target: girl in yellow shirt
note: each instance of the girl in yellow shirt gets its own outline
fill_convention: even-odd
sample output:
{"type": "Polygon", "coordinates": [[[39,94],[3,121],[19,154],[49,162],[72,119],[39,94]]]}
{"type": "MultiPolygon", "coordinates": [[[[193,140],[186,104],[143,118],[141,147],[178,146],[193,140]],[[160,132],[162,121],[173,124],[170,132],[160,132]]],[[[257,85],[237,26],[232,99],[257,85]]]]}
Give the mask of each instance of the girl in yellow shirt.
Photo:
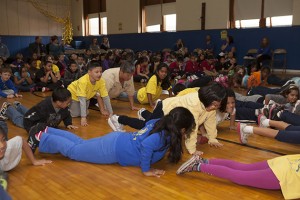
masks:
{"type": "Polygon", "coordinates": [[[151,107],[155,107],[155,103],[154,102],[159,98],[162,93],[163,88],[164,90],[168,89],[169,91],[169,96],[171,96],[170,83],[168,73],[169,75],[169,67],[164,63],[160,63],[157,67],[156,72],[149,80],[146,86],[138,90],[137,94],[137,98],[138,102],[142,104],[146,104],[149,103],[151,107]]]}
{"type": "Polygon", "coordinates": [[[229,180],[237,184],[242,185],[254,187],[263,189],[276,190],[282,189],[281,190],[285,199],[296,199],[300,198],[300,154],[291,155],[283,156],[272,159],[265,161],[250,164],[246,164],[237,162],[231,160],[219,159],[207,159],[201,158],[197,155],[195,155],[183,164],[181,166],[177,171],[177,174],[181,174],[194,171],[201,172],[229,180]]]}

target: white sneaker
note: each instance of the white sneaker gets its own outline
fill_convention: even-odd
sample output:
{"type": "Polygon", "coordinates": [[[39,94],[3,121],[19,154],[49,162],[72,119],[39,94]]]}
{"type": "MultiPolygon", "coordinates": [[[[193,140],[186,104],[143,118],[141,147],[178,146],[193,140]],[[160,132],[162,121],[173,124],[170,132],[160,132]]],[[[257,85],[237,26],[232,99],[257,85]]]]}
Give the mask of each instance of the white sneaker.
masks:
{"type": "Polygon", "coordinates": [[[238,123],[237,127],[237,131],[239,135],[240,142],[243,144],[247,144],[248,143],[248,139],[249,135],[252,135],[249,133],[247,133],[243,130],[247,124],[238,123]]]}
{"type": "Polygon", "coordinates": [[[259,127],[267,128],[268,126],[263,125],[263,121],[267,119],[267,117],[265,115],[261,114],[258,116],[258,123],[259,127]]]}
{"type": "Polygon", "coordinates": [[[139,120],[141,120],[145,121],[145,119],[146,118],[142,117],[142,111],[143,113],[146,109],[145,108],[141,108],[141,109],[137,111],[137,115],[139,120]]]}
{"type": "Polygon", "coordinates": [[[292,111],[292,113],[297,114],[299,114],[300,108],[299,104],[300,106],[300,100],[296,100],[298,101],[296,102],[292,111]]]}
{"type": "Polygon", "coordinates": [[[112,115],[108,120],[109,127],[110,126],[113,130],[114,131],[125,132],[124,128],[123,130],[123,125],[118,122],[118,118],[117,117],[119,116],[115,115],[112,115]]]}

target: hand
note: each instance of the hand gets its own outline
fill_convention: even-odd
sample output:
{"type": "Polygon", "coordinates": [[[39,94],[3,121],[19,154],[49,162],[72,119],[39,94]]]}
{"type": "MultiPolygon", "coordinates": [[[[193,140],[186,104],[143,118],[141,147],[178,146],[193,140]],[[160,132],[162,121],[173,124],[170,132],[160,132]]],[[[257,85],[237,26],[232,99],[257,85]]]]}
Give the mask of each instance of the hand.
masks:
{"type": "Polygon", "coordinates": [[[160,176],[165,174],[165,171],[163,170],[155,169],[151,169],[147,172],[143,172],[143,173],[145,176],[149,176],[158,177],[159,179],[160,176]]]}
{"type": "Polygon", "coordinates": [[[81,120],[81,126],[88,126],[87,120],[86,117],[82,117],[81,120]]]}
{"type": "Polygon", "coordinates": [[[212,148],[213,147],[219,148],[223,146],[224,145],[218,142],[209,142],[209,144],[212,148]]]}
{"type": "Polygon", "coordinates": [[[108,111],[104,109],[105,110],[100,110],[102,115],[107,116],[109,116],[110,115],[108,111]]]}
{"type": "Polygon", "coordinates": [[[155,107],[155,103],[151,103],[150,105],[153,109],[155,107]]]}
{"type": "Polygon", "coordinates": [[[191,154],[194,155],[195,157],[195,155],[199,156],[203,155],[203,152],[201,151],[196,150],[194,153],[191,154]]]}
{"type": "Polygon", "coordinates": [[[67,128],[70,129],[77,129],[79,127],[72,125],[68,125],[67,128]]]}
{"type": "Polygon", "coordinates": [[[52,163],[52,161],[51,160],[41,159],[39,160],[35,159],[32,164],[35,166],[43,166],[47,164],[52,163]]]}
{"type": "Polygon", "coordinates": [[[22,98],[22,95],[18,94],[15,94],[15,97],[20,98],[22,98]]]}
{"type": "Polygon", "coordinates": [[[10,95],[7,95],[8,100],[9,99],[14,98],[14,95],[12,94],[8,94],[10,95]]]}
{"type": "Polygon", "coordinates": [[[131,110],[136,110],[137,112],[140,108],[133,106],[131,106],[131,110]]]}
{"type": "Polygon", "coordinates": [[[232,130],[236,130],[236,126],[229,126],[229,129],[232,130]]]}

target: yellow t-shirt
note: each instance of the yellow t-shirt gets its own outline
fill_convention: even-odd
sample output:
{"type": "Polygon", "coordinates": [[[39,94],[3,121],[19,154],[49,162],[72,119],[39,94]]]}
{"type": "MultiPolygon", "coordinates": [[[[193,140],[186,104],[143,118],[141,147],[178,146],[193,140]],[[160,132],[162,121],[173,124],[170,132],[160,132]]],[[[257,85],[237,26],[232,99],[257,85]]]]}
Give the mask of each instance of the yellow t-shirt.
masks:
{"type": "Polygon", "coordinates": [[[197,92],[199,92],[197,91],[201,88],[200,87],[196,87],[194,88],[187,88],[179,92],[176,96],[182,96],[190,93],[197,92]]]}
{"type": "Polygon", "coordinates": [[[71,92],[72,96],[72,100],[79,101],[78,97],[84,97],[88,100],[92,98],[97,94],[95,93],[99,93],[101,97],[105,97],[108,96],[108,92],[107,92],[104,79],[102,79],[102,78],[93,85],[90,80],[90,78],[88,74],[85,75],[76,81],[74,81],[68,86],[68,90],[71,92]]]}
{"type": "Polygon", "coordinates": [[[137,94],[137,98],[140,103],[143,104],[149,103],[147,95],[147,93],[152,94],[152,100],[154,101],[158,99],[162,93],[162,90],[161,83],[157,84],[157,79],[156,75],[153,75],[149,80],[146,86],[138,90],[137,94]]]}
{"type": "Polygon", "coordinates": [[[282,192],[285,199],[296,199],[300,198],[300,154],[296,154],[294,155],[290,155],[278,157],[267,161],[269,166],[277,178],[279,180],[282,192]]]}

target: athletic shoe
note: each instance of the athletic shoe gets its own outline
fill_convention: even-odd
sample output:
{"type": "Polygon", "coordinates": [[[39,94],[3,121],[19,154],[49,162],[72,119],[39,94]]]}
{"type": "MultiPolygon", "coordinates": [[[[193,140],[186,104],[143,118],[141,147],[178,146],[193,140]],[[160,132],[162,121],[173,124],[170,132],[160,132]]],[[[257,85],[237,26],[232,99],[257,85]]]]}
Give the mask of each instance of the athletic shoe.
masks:
{"type": "Polygon", "coordinates": [[[8,173],[4,172],[5,171],[0,171],[0,186],[2,186],[4,190],[7,190],[8,180],[8,173]]]}
{"type": "Polygon", "coordinates": [[[237,127],[237,131],[239,135],[239,139],[242,144],[247,144],[248,142],[248,138],[250,134],[251,136],[251,133],[246,133],[243,129],[248,125],[246,124],[238,123],[237,127]]]}
{"type": "Polygon", "coordinates": [[[268,118],[264,115],[262,114],[261,113],[258,117],[258,123],[259,127],[267,128],[269,126],[264,126],[262,122],[268,118]]]}
{"type": "Polygon", "coordinates": [[[300,100],[296,100],[298,101],[296,102],[294,107],[292,111],[292,113],[299,115],[300,113],[300,100]]]}
{"type": "Polygon", "coordinates": [[[192,157],[180,166],[176,173],[177,174],[184,174],[184,173],[193,171],[194,168],[200,164],[201,165],[203,163],[207,163],[207,160],[202,158],[198,155],[193,155],[192,157]]]}
{"type": "Polygon", "coordinates": [[[40,133],[41,135],[43,131],[44,132],[47,128],[46,124],[44,123],[40,123],[36,124],[37,125],[31,127],[29,131],[29,136],[27,142],[31,149],[33,153],[34,153],[36,149],[39,145],[39,141],[40,142],[37,138],[37,137],[40,138],[40,133]],[[38,134],[37,136],[36,138],[36,134],[38,134]]]}
{"type": "Polygon", "coordinates": [[[265,105],[261,110],[261,114],[262,114],[268,118],[269,116],[269,110],[270,106],[269,105],[265,105]]]}
{"type": "Polygon", "coordinates": [[[49,88],[45,87],[43,87],[42,90],[42,92],[46,92],[50,90],[49,88]]]}
{"type": "Polygon", "coordinates": [[[123,130],[123,125],[118,122],[117,115],[112,115],[108,120],[109,127],[110,126],[113,130],[114,131],[125,132],[124,128],[123,130]]]}
{"type": "Polygon", "coordinates": [[[143,113],[146,109],[145,108],[141,108],[141,109],[137,111],[137,115],[139,120],[141,120],[145,121],[145,119],[142,115],[142,111],[143,113]]]}
{"type": "Polygon", "coordinates": [[[15,108],[16,108],[20,105],[22,104],[18,101],[14,101],[13,103],[15,108]]]}
{"type": "Polygon", "coordinates": [[[1,109],[0,110],[0,118],[4,120],[8,119],[6,113],[6,112],[8,108],[11,104],[7,102],[4,102],[2,105],[1,109]]]}
{"type": "Polygon", "coordinates": [[[36,88],[37,87],[33,87],[31,88],[30,89],[31,94],[32,93],[35,92],[36,88]]]}
{"type": "Polygon", "coordinates": [[[282,92],[288,89],[291,84],[295,84],[296,83],[292,80],[288,80],[284,85],[282,85],[280,92],[282,92]]]}
{"type": "Polygon", "coordinates": [[[277,104],[273,104],[271,108],[270,107],[269,115],[269,119],[277,121],[280,121],[280,119],[277,114],[282,110],[283,110],[283,107],[277,104]]]}

